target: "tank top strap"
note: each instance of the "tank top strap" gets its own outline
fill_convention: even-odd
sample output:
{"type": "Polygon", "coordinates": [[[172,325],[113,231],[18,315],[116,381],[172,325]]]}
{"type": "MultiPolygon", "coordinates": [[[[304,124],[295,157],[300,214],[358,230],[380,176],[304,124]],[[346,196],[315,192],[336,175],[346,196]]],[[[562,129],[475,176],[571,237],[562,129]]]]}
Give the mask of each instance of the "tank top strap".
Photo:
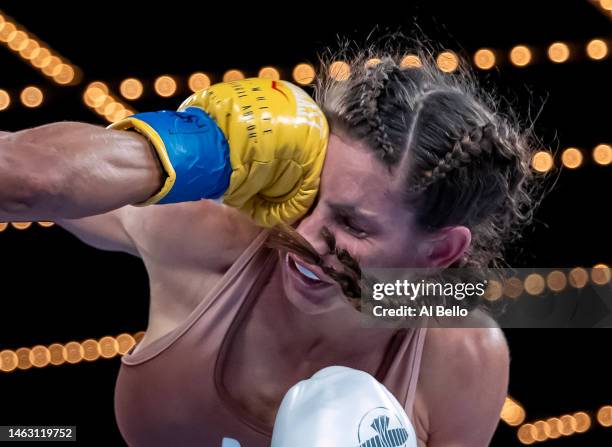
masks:
{"type": "Polygon", "coordinates": [[[263,246],[270,230],[263,229],[246,248],[215,285],[205,293],[203,298],[191,313],[176,328],[145,346],[140,350],[134,352],[134,348],[122,357],[122,363],[129,365],[134,365],[142,363],[158,355],[172,345],[200,320],[204,318],[215,322],[212,326],[222,333],[228,328],[241,307],[249,292],[261,272],[261,268],[266,259],[270,258],[271,250],[263,246]]]}
{"type": "Polygon", "coordinates": [[[381,381],[396,397],[404,406],[407,410],[411,410],[414,403],[424,344],[427,328],[411,328],[405,330],[405,335],[402,340],[401,345],[392,358],[390,365],[387,366],[385,376],[381,381]]]}

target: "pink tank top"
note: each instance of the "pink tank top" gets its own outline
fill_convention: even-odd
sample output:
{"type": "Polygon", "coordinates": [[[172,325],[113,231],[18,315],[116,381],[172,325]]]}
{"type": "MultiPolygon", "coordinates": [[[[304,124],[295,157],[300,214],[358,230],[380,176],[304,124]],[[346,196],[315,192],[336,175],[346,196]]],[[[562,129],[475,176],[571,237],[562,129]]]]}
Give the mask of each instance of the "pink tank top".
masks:
{"type": "MultiPolygon", "coordinates": [[[[257,297],[279,258],[278,252],[263,246],[267,233],[264,229],[253,241],[186,319],[177,328],[141,349],[137,346],[123,356],[115,391],[115,410],[117,423],[124,438],[131,447],[222,447],[269,447],[271,440],[271,427],[266,427],[237,407],[224,390],[221,378],[223,359],[237,326],[257,297]]],[[[411,416],[426,329],[406,329],[398,332],[390,342],[384,364],[379,369],[375,377],[391,391],[411,416]]]]}

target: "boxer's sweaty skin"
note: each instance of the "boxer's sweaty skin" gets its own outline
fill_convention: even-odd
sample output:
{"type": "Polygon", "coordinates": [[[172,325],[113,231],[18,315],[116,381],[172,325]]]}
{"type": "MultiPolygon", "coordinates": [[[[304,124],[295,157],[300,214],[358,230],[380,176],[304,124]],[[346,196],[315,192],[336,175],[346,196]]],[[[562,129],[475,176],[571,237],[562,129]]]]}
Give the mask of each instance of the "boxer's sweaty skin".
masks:
{"type": "MultiPolygon", "coordinates": [[[[118,142],[111,131],[78,123],[59,123],[35,132],[49,132],[44,139],[33,132],[16,146],[13,136],[1,136],[0,146],[0,182],[0,220],[51,219],[86,242],[101,249],[123,251],[141,257],[149,274],[151,294],[148,332],[132,357],[126,355],[121,373],[135,385],[118,394],[118,405],[134,417],[124,419],[123,429],[131,431],[135,445],[155,445],[142,439],[153,434],[149,427],[158,427],[158,438],[175,439],[178,428],[187,421],[187,430],[203,429],[199,421],[222,425],[233,421],[263,446],[269,440],[261,426],[268,426],[287,383],[337,360],[375,374],[386,358],[397,360],[389,377],[416,388],[414,406],[406,409],[413,420],[422,445],[437,447],[441,445],[473,446],[486,445],[498,419],[507,383],[507,351],[494,335],[477,344],[478,334],[447,330],[430,337],[423,358],[426,374],[421,370],[417,388],[415,375],[405,369],[410,364],[401,353],[414,356],[423,337],[404,337],[398,342],[384,333],[363,341],[337,318],[335,326],[327,323],[307,332],[309,321],[320,322],[321,317],[304,316],[291,332],[258,307],[226,338],[240,307],[232,308],[238,301],[214,299],[225,279],[229,288],[233,285],[227,275],[241,258],[247,266],[248,249],[261,231],[237,211],[208,201],[141,208],[121,205],[142,201],[159,188],[160,172],[153,155],[138,136],[116,131],[139,156],[124,159],[121,150],[110,151],[110,160],[104,157],[106,145],[88,153],[87,137],[91,144],[118,142]],[[205,306],[209,298],[223,317],[197,326],[201,332],[180,338],[179,329],[187,329],[188,319],[199,306],[205,306]],[[208,394],[195,399],[191,388],[216,375],[227,380],[215,380],[210,390],[223,391],[216,402],[207,402],[208,394]],[[48,182],[28,183],[29,172],[37,172],[42,159],[61,177],[48,182]],[[279,341],[296,343],[296,350],[310,355],[292,358],[292,366],[278,359],[284,347],[279,341]],[[58,192],[58,183],[67,182],[71,172],[78,187],[58,192]],[[16,191],[15,185],[26,185],[24,197],[7,197],[7,191],[16,191]],[[216,352],[223,352],[230,366],[217,369],[216,352]],[[465,403],[488,389],[487,399],[465,403]],[[48,156],[66,150],[70,157],[48,156]],[[227,339],[236,340],[222,350],[221,343],[227,339]],[[53,150],[44,152],[43,142],[48,142],[53,150]],[[323,336],[321,330],[339,329],[323,336]],[[271,343],[263,343],[261,337],[267,335],[271,343]],[[283,341],[287,334],[296,338],[283,341]],[[498,358],[489,353],[501,352],[498,358]]],[[[275,288],[266,296],[263,284],[259,289],[238,284],[231,290],[246,302],[276,302],[285,311],[295,305],[275,288]],[[261,292],[251,296],[241,295],[252,289],[261,292]]],[[[261,275],[271,287],[275,284],[273,267],[266,279],[262,268],[265,258],[245,278],[255,281],[261,275]]],[[[335,139],[333,143],[356,161],[350,144],[335,139]]],[[[228,432],[216,433],[220,445],[224,436],[255,447],[228,432]]],[[[393,393],[402,388],[390,382],[385,383],[393,393]]],[[[363,169],[358,179],[369,173],[363,169]]],[[[193,438],[206,434],[198,431],[193,438]]]]}
{"type": "Polygon", "coordinates": [[[263,232],[240,255],[220,281],[215,282],[194,310],[169,333],[156,340],[138,346],[133,353],[124,356],[116,391],[116,408],[119,427],[130,445],[165,445],[173,440],[181,445],[215,445],[225,438],[232,438],[244,445],[256,447],[269,445],[273,421],[279,404],[287,390],[296,382],[331,364],[351,366],[370,372],[402,399],[414,400],[419,361],[425,333],[418,330],[402,333],[375,331],[369,334],[353,334],[353,339],[335,343],[312,335],[310,346],[292,344],[298,340],[285,327],[283,308],[290,305],[279,291],[279,257],[277,252],[262,247],[263,232]],[[271,338],[275,331],[281,331],[287,340],[280,341],[278,335],[271,338]]]}
{"type": "Polygon", "coordinates": [[[112,131],[91,124],[71,122],[59,122],[11,133],[2,133],[0,137],[0,221],[21,220],[55,220],[63,218],[76,218],[95,215],[114,210],[123,206],[144,201],[159,189],[163,178],[162,171],[154,151],[143,137],[133,132],[112,131]]]}

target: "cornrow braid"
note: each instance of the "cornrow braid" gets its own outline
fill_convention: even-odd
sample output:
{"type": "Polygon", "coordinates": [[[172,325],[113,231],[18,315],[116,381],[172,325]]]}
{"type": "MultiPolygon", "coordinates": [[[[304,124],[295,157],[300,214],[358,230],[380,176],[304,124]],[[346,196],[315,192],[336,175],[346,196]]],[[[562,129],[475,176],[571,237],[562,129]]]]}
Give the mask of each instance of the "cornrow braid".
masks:
{"type": "MultiPolygon", "coordinates": [[[[363,143],[388,169],[392,188],[400,189],[402,204],[414,214],[414,227],[430,234],[448,226],[466,226],[473,237],[463,257],[469,265],[485,267],[506,265],[505,250],[518,243],[545,193],[544,177],[531,171],[531,160],[535,147],[541,146],[531,126],[525,129],[509,103],[495,93],[482,89],[475,73],[468,64],[461,63],[452,74],[439,70],[435,56],[441,48],[419,40],[406,42],[399,36],[397,44],[388,44],[387,35],[384,44],[365,48],[347,42],[339,50],[323,55],[321,68],[315,86],[315,97],[329,121],[331,133],[363,143]],[[348,78],[340,81],[330,68],[339,60],[346,61],[350,69],[348,78]],[[404,64],[406,54],[413,55],[418,64],[404,64]],[[367,64],[374,58],[380,61],[375,65],[367,64]]],[[[339,270],[358,271],[347,257],[342,267],[334,264],[339,270]]],[[[349,289],[346,277],[341,277],[345,289],[349,289]]],[[[330,246],[330,253],[336,254],[336,247],[330,246]]],[[[354,286],[348,294],[356,294],[354,286]]]]}
{"type": "Polygon", "coordinates": [[[375,149],[379,152],[380,158],[384,161],[388,162],[395,159],[397,155],[397,149],[388,134],[386,126],[381,117],[379,106],[379,101],[385,90],[385,88],[390,79],[390,73],[396,68],[393,61],[383,61],[374,66],[366,66],[366,75],[361,85],[361,93],[359,102],[360,106],[360,113],[362,113],[369,128],[375,144],[375,149]]]}
{"type": "Polygon", "coordinates": [[[463,136],[455,141],[451,150],[438,160],[438,162],[431,169],[424,171],[420,179],[414,182],[412,190],[417,193],[421,193],[442,179],[446,178],[449,173],[460,168],[468,165],[476,159],[484,154],[491,155],[495,145],[496,133],[494,123],[487,123],[486,125],[476,127],[470,131],[466,132],[463,136]]]}

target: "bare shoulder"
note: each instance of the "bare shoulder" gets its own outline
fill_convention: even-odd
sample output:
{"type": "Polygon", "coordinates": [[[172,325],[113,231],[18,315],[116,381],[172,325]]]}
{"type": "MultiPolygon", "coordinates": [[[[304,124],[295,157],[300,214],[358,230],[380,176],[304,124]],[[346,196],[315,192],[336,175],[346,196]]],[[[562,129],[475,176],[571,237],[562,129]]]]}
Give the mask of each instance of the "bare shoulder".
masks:
{"type": "Polygon", "coordinates": [[[428,328],[425,344],[423,361],[436,363],[441,361],[446,365],[450,359],[456,366],[469,370],[490,361],[508,359],[509,355],[506,340],[502,330],[498,326],[494,319],[482,312],[476,311],[471,313],[468,322],[462,322],[465,327],[433,328],[428,328]]]}
{"type": "Polygon", "coordinates": [[[126,229],[147,264],[170,265],[174,267],[196,267],[200,270],[220,271],[233,263],[261,230],[246,216],[236,209],[209,200],[143,207],[130,207],[124,218],[126,229]]]}
{"type": "Polygon", "coordinates": [[[465,384],[479,383],[485,371],[501,373],[509,367],[509,352],[507,343],[502,330],[496,327],[490,328],[428,328],[422,359],[422,367],[434,369],[439,373],[428,377],[434,380],[438,379],[446,383],[461,383],[465,384]]]}
{"type": "MultiPolygon", "coordinates": [[[[490,327],[470,328],[428,328],[422,357],[417,396],[419,410],[430,439],[427,446],[446,445],[487,445],[499,420],[499,416],[507,391],[509,376],[509,349],[503,333],[492,321],[490,327]]],[[[484,316],[478,318],[489,318],[484,316]]]]}

